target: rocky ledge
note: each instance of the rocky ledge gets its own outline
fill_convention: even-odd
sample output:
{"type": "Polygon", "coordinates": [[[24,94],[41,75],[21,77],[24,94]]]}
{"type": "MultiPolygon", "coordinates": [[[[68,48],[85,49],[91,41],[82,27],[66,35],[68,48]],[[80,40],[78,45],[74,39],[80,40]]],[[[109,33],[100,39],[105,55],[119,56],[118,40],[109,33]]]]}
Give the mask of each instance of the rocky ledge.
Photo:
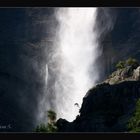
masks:
{"type": "Polygon", "coordinates": [[[61,119],[57,120],[57,125],[59,133],[60,132],[127,132],[128,130],[127,125],[129,120],[132,116],[134,113],[136,106],[136,102],[140,97],[140,65],[135,68],[131,67],[132,66],[127,66],[127,67],[120,69],[119,69],[111,74],[108,79],[89,90],[86,95],[83,99],[83,103],[81,109],[79,110],[80,116],[79,114],[73,122],[69,122],[65,119],[61,119]]]}

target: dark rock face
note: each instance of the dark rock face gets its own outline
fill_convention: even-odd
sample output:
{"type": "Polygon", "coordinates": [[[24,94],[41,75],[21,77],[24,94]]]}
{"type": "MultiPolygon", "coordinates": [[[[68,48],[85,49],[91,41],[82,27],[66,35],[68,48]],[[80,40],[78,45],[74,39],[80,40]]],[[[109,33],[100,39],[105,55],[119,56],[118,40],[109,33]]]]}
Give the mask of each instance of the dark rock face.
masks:
{"type": "Polygon", "coordinates": [[[138,98],[140,98],[140,82],[138,81],[126,81],[121,83],[113,85],[108,85],[110,84],[105,83],[98,85],[89,91],[85,97],[84,97],[82,106],[80,110],[80,116],[77,117],[73,122],[69,123],[67,121],[63,120],[56,122],[58,123],[58,127],[60,132],[123,132],[127,131],[127,123],[129,119],[132,115],[135,108],[135,104],[138,98]]]}
{"type": "Polygon", "coordinates": [[[119,69],[111,74],[108,79],[104,81],[104,82],[97,85],[93,88],[88,91],[86,95],[83,99],[83,103],[81,108],[79,112],[80,112],[80,115],[72,122],[67,122],[66,120],[60,119],[57,122],[58,130],[61,132],[123,132],[127,131],[127,127],[128,121],[133,114],[135,109],[136,102],[140,97],[140,83],[139,79],[140,73],[140,66],[134,69],[134,68],[130,66],[126,66],[125,68],[119,69]]]}

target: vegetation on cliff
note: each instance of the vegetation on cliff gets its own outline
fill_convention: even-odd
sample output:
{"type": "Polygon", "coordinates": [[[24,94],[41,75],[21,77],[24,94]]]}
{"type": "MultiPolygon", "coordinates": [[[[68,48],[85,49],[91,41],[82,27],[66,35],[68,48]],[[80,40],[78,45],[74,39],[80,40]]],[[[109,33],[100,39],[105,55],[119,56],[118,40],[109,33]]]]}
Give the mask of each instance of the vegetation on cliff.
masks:
{"type": "Polygon", "coordinates": [[[60,119],[56,121],[56,113],[52,111],[48,111],[48,124],[42,124],[38,126],[37,125],[36,132],[93,132],[140,132],[140,67],[139,63],[136,59],[132,58],[130,58],[124,61],[120,61],[117,65],[117,70],[110,75],[105,81],[97,85],[88,91],[86,95],[83,99],[82,107],[79,111],[80,115],[79,114],[73,122],[68,122],[68,121],[64,119],[60,119]]]}
{"type": "Polygon", "coordinates": [[[132,116],[128,122],[128,131],[131,132],[140,132],[140,99],[138,99],[138,101],[136,103],[136,108],[133,116],[132,116]]]}
{"type": "Polygon", "coordinates": [[[133,81],[140,80],[140,67],[139,63],[136,59],[132,58],[130,58],[124,61],[119,61],[116,65],[117,70],[110,75],[105,81],[105,83],[108,83],[112,85],[113,84],[117,84],[121,82],[128,81],[133,81]]]}
{"type": "Polygon", "coordinates": [[[83,99],[82,107],[81,107],[80,111],[80,115],[72,122],[68,122],[67,120],[63,119],[59,119],[57,122],[58,132],[135,132],[139,132],[140,112],[140,105],[139,101],[136,105],[136,101],[140,99],[140,66],[137,60],[133,58],[130,58],[124,61],[120,61],[117,66],[117,70],[110,75],[105,81],[97,85],[88,91],[86,95],[83,99]]]}
{"type": "Polygon", "coordinates": [[[122,69],[127,67],[130,66],[134,68],[134,69],[138,67],[139,66],[139,62],[135,59],[130,57],[129,59],[128,57],[128,59],[124,61],[119,61],[116,65],[117,70],[118,69],[122,69]]]}
{"type": "Polygon", "coordinates": [[[54,111],[50,110],[46,113],[48,113],[48,123],[47,124],[43,123],[37,126],[35,130],[35,132],[56,132],[57,131],[56,120],[56,113],[54,111]]]}

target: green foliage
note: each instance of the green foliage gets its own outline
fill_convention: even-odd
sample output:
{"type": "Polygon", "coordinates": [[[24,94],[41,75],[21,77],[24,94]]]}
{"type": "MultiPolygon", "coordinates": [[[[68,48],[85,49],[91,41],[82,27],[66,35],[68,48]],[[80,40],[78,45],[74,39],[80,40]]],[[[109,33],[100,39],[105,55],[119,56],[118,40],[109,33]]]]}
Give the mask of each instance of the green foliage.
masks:
{"type": "Polygon", "coordinates": [[[132,66],[133,68],[137,68],[139,66],[139,62],[135,59],[130,57],[129,59],[128,57],[128,59],[124,61],[119,61],[116,65],[117,70],[118,69],[122,69],[128,66],[132,66]]]}
{"type": "Polygon", "coordinates": [[[53,123],[48,123],[47,125],[45,124],[41,124],[36,127],[35,132],[56,132],[57,131],[57,127],[55,123],[51,124],[53,123]]]}
{"type": "Polygon", "coordinates": [[[54,111],[50,110],[48,112],[48,120],[49,118],[50,122],[54,122],[56,119],[56,113],[54,111]]]}
{"type": "Polygon", "coordinates": [[[127,61],[126,59],[126,66],[134,66],[132,67],[137,68],[138,65],[139,67],[139,64],[137,60],[133,58],[130,57],[127,61]]]}
{"type": "Polygon", "coordinates": [[[47,132],[57,132],[57,127],[55,123],[53,124],[48,123],[47,130],[47,132]]]}
{"type": "Polygon", "coordinates": [[[48,132],[48,126],[44,124],[41,124],[37,126],[35,130],[35,132],[48,132]]]}
{"type": "Polygon", "coordinates": [[[134,115],[132,117],[128,122],[128,131],[131,132],[140,132],[140,99],[139,99],[136,104],[136,109],[134,115]]]}
{"type": "Polygon", "coordinates": [[[54,111],[50,110],[46,113],[48,113],[48,123],[46,124],[41,124],[36,127],[35,132],[56,132],[57,131],[56,120],[56,113],[54,111]]]}
{"type": "Polygon", "coordinates": [[[125,61],[119,61],[116,65],[116,67],[117,69],[121,69],[125,67],[125,61]]]}

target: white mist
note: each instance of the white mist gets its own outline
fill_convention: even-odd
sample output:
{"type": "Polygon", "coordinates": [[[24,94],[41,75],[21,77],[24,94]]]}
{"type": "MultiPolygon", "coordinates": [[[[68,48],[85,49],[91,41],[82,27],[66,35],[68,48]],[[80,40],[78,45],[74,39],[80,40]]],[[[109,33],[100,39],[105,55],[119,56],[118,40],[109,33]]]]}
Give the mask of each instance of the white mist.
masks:
{"type": "Polygon", "coordinates": [[[56,98],[55,99],[57,117],[66,119],[69,121],[73,121],[79,113],[79,108],[74,104],[77,103],[81,106],[83,98],[88,90],[95,85],[96,81],[98,78],[98,72],[96,69],[96,59],[98,55],[98,47],[95,27],[96,21],[96,8],[59,8],[56,13],[56,18],[59,24],[59,26],[56,31],[56,34],[54,44],[55,51],[52,57],[54,62],[58,63],[54,68],[57,75],[57,79],[54,86],[55,94],[56,98]]]}
{"type": "Polygon", "coordinates": [[[98,78],[98,72],[96,69],[96,61],[95,61],[98,55],[98,46],[96,38],[96,32],[95,28],[96,20],[96,8],[59,8],[59,9],[56,14],[57,21],[59,22],[59,26],[56,32],[56,36],[55,39],[56,43],[54,43],[55,49],[56,47],[56,52],[55,52],[58,56],[56,61],[58,65],[57,68],[58,69],[57,74],[58,75],[57,79],[55,83],[55,90],[56,98],[55,100],[57,117],[60,118],[64,118],[68,120],[68,121],[72,121],[75,119],[79,112],[79,110],[78,106],[75,106],[75,103],[78,103],[80,107],[82,103],[82,100],[88,90],[95,85],[95,83],[98,78]]]}

